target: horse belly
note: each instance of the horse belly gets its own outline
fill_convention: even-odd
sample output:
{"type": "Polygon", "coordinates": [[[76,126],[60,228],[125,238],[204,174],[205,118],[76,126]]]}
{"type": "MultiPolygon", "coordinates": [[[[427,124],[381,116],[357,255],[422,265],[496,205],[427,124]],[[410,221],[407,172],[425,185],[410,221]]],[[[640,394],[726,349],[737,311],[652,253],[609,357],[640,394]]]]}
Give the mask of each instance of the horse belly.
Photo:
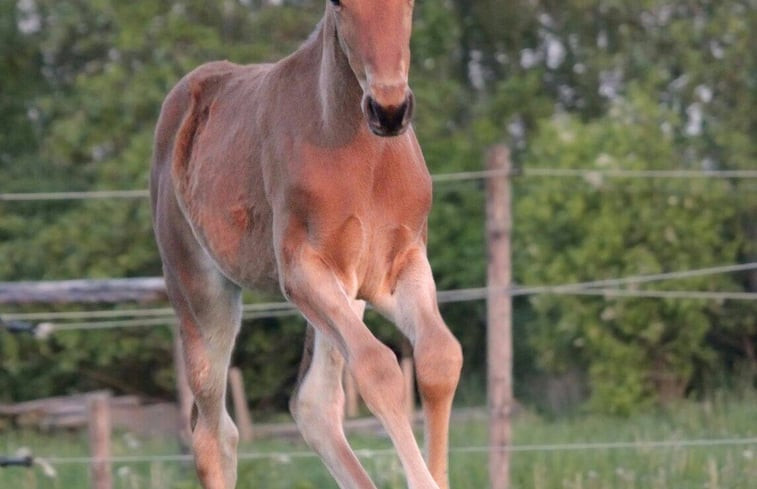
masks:
{"type": "Polygon", "coordinates": [[[226,277],[239,284],[251,288],[271,288],[276,282],[276,272],[272,241],[272,211],[265,194],[263,172],[260,162],[260,127],[252,122],[255,118],[255,106],[241,87],[254,85],[265,70],[265,66],[242,67],[224,62],[204,65],[188,76],[186,81],[188,104],[183,122],[176,135],[172,167],[172,177],[177,197],[198,241],[226,277]]]}
{"type": "Polygon", "coordinates": [[[269,290],[276,289],[277,277],[272,241],[270,212],[264,208],[242,201],[227,206],[201,209],[195,213],[191,220],[195,235],[225,276],[236,283],[249,288],[269,290]]]}
{"type": "Polygon", "coordinates": [[[265,194],[262,168],[253,154],[253,144],[249,141],[250,135],[237,132],[224,134],[215,127],[197,135],[196,150],[189,164],[185,166],[182,173],[173,172],[177,182],[178,196],[187,219],[190,223],[198,240],[227,278],[248,288],[269,289],[275,286],[277,276],[272,241],[272,211],[265,194]]]}

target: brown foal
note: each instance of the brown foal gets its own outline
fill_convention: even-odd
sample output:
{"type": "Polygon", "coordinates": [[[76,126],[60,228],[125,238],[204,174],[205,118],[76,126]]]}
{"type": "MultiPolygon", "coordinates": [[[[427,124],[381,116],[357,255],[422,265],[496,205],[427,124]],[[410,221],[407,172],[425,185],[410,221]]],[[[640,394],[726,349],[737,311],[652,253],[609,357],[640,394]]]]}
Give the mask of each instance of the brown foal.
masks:
{"type": "Polygon", "coordinates": [[[233,344],[241,323],[241,288],[279,288],[308,321],[312,351],[302,368],[299,385],[291,403],[294,418],[306,441],[317,452],[342,489],[376,489],[350,447],[341,427],[344,399],[341,378],[346,364],[367,406],[384,425],[399,455],[410,489],[448,489],[447,454],[449,416],[462,362],[461,348],[441,318],[436,301],[436,289],[426,255],[427,219],[431,201],[431,180],[410,122],[415,101],[408,85],[412,0],[331,0],[315,33],[298,51],[274,64],[240,66],[227,62],[205,63],[182,79],[166,97],[157,127],[151,185],[155,235],[160,249],[169,296],[179,318],[187,372],[198,416],[191,438],[199,477],[205,489],[229,489],[235,487],[237,431],[225,407],[226,379],[233,344]],[[426,461],[422,456],[408,420],[402,375],[394,353],[374,337],[362,320],[366,300],[397,325],[413,344],[417,380],[425,416],[426,461]]]}

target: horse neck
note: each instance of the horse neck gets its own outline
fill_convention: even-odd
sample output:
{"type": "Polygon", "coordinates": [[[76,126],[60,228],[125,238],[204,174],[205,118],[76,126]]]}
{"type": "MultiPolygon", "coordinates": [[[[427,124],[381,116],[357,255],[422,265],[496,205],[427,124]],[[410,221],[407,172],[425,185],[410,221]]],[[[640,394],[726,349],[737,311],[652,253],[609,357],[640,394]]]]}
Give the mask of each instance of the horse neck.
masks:
{"type": "Polygon", "coordinates": [[[360,129],[365,130],[361,106],[362,90],[338,41],[335,21],[332,14],[327,12],[310,41],[303,49],[303,55],[311,56],[313,60],[317,60],[314,87],[317,93],[315,98],[318,102],[321,119],[321,137],[325,136],[336,143],[351,139],[360,129]]]}

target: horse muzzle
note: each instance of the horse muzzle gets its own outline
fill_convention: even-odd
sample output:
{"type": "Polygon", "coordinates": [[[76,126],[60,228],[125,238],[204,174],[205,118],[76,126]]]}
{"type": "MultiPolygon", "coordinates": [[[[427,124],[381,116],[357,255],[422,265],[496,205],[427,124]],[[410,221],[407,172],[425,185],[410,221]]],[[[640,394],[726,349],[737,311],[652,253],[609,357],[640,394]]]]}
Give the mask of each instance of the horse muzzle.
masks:
{"type": "Polygon", "coordinates": [[[414,108],[414,95],[408,88],[404,100],[398,104],[381,104],[372,95],[367,95],[363,98],[362,109],[367,119],[369,127],[375,135],[385,137],[397,136],[405,132],[412,119],[414,108]]]}

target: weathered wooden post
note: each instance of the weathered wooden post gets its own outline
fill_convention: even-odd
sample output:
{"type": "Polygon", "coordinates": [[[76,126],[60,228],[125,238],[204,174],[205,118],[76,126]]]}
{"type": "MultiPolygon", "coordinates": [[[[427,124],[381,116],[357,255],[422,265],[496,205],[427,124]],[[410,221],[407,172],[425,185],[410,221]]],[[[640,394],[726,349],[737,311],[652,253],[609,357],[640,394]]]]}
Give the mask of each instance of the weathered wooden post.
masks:
{"type": "Polygon", "coordinates": [[[253,427],[251,415],[247,404],[244,389],[244,385],[241,370],[237,367],[230,367],[228,374],[228,380],[232,398],[232,402],[234,407],[235,419],[239,432],[240,440],[246,442],[252,441],[253,435],[253,427]]]}
{"type": "Polygon", "coordinates": [[[87,401],[90,449],[92,458],[91,471],[92,489],[112,489],[112,478],[110,456],[111,423],[110,408],[110,394],[105,392],[92,394],[87,401]]]}
{"type": "Polygon", "coordinates": [[[509,149],[502,144],[490,148],[486,158],[487,171],[497,172],[487,178],[486,189],[487,200],[486,209],[486,227],[488,254],[487,285],[488,289],[487,304],[487,378],[489,421],[489,469],[491,489],[505,489],[509,488],[510,472],[509,448],[511,443],[510,416],[513,402],[512,385],[512,351],[511,298],[509,289],[511,284],[510,239],[511,226],[509,174],[510,170],[509,149]]]}
{"type": "Polygon", "coordinates": [[[359,396],[356,384],[353,378],[346,368],[343,375],[343,386],[345,394],[345,414],[347,418],[353,418],[357,416],[359,412],[359,396]]]}
{"type": "Polygon", "coordinates": [[[193,402],[193,396],[187,379],[185,363],[183,357],[183,350],[178,323],[173,325],[174,353],[174,365],[175,371],[179,417],[178,424],[179,438],[184,447],[188,449],[191,445],[191,414],[193,402]]]}
{"type": "MultiPolygon", "coordinates": [[[[399,361],[405,383],[405,389],[408,402],[408,415],[412,423],[415,411],[415,378],[411,344],[404,339],[401,350],[401,357],[399,361]]],[[[343,380],[343,386],[345,394],[345,416],[348,418],[354,418],[358,416],[359,412],[359,395],[356,384],[350,373],[345,368],[343,380]]]]}
{"type": "Polygon", "coordinates": [[[403,338],[401,350],[402,358],[401,356],[400,365],[405,382],[405,388],[407,401],[408,415],[411,422],[412,423],[414,419],[415,409],[415,382],[414,365],[412,353],[412,346],[409,340],[403,338]]]}

